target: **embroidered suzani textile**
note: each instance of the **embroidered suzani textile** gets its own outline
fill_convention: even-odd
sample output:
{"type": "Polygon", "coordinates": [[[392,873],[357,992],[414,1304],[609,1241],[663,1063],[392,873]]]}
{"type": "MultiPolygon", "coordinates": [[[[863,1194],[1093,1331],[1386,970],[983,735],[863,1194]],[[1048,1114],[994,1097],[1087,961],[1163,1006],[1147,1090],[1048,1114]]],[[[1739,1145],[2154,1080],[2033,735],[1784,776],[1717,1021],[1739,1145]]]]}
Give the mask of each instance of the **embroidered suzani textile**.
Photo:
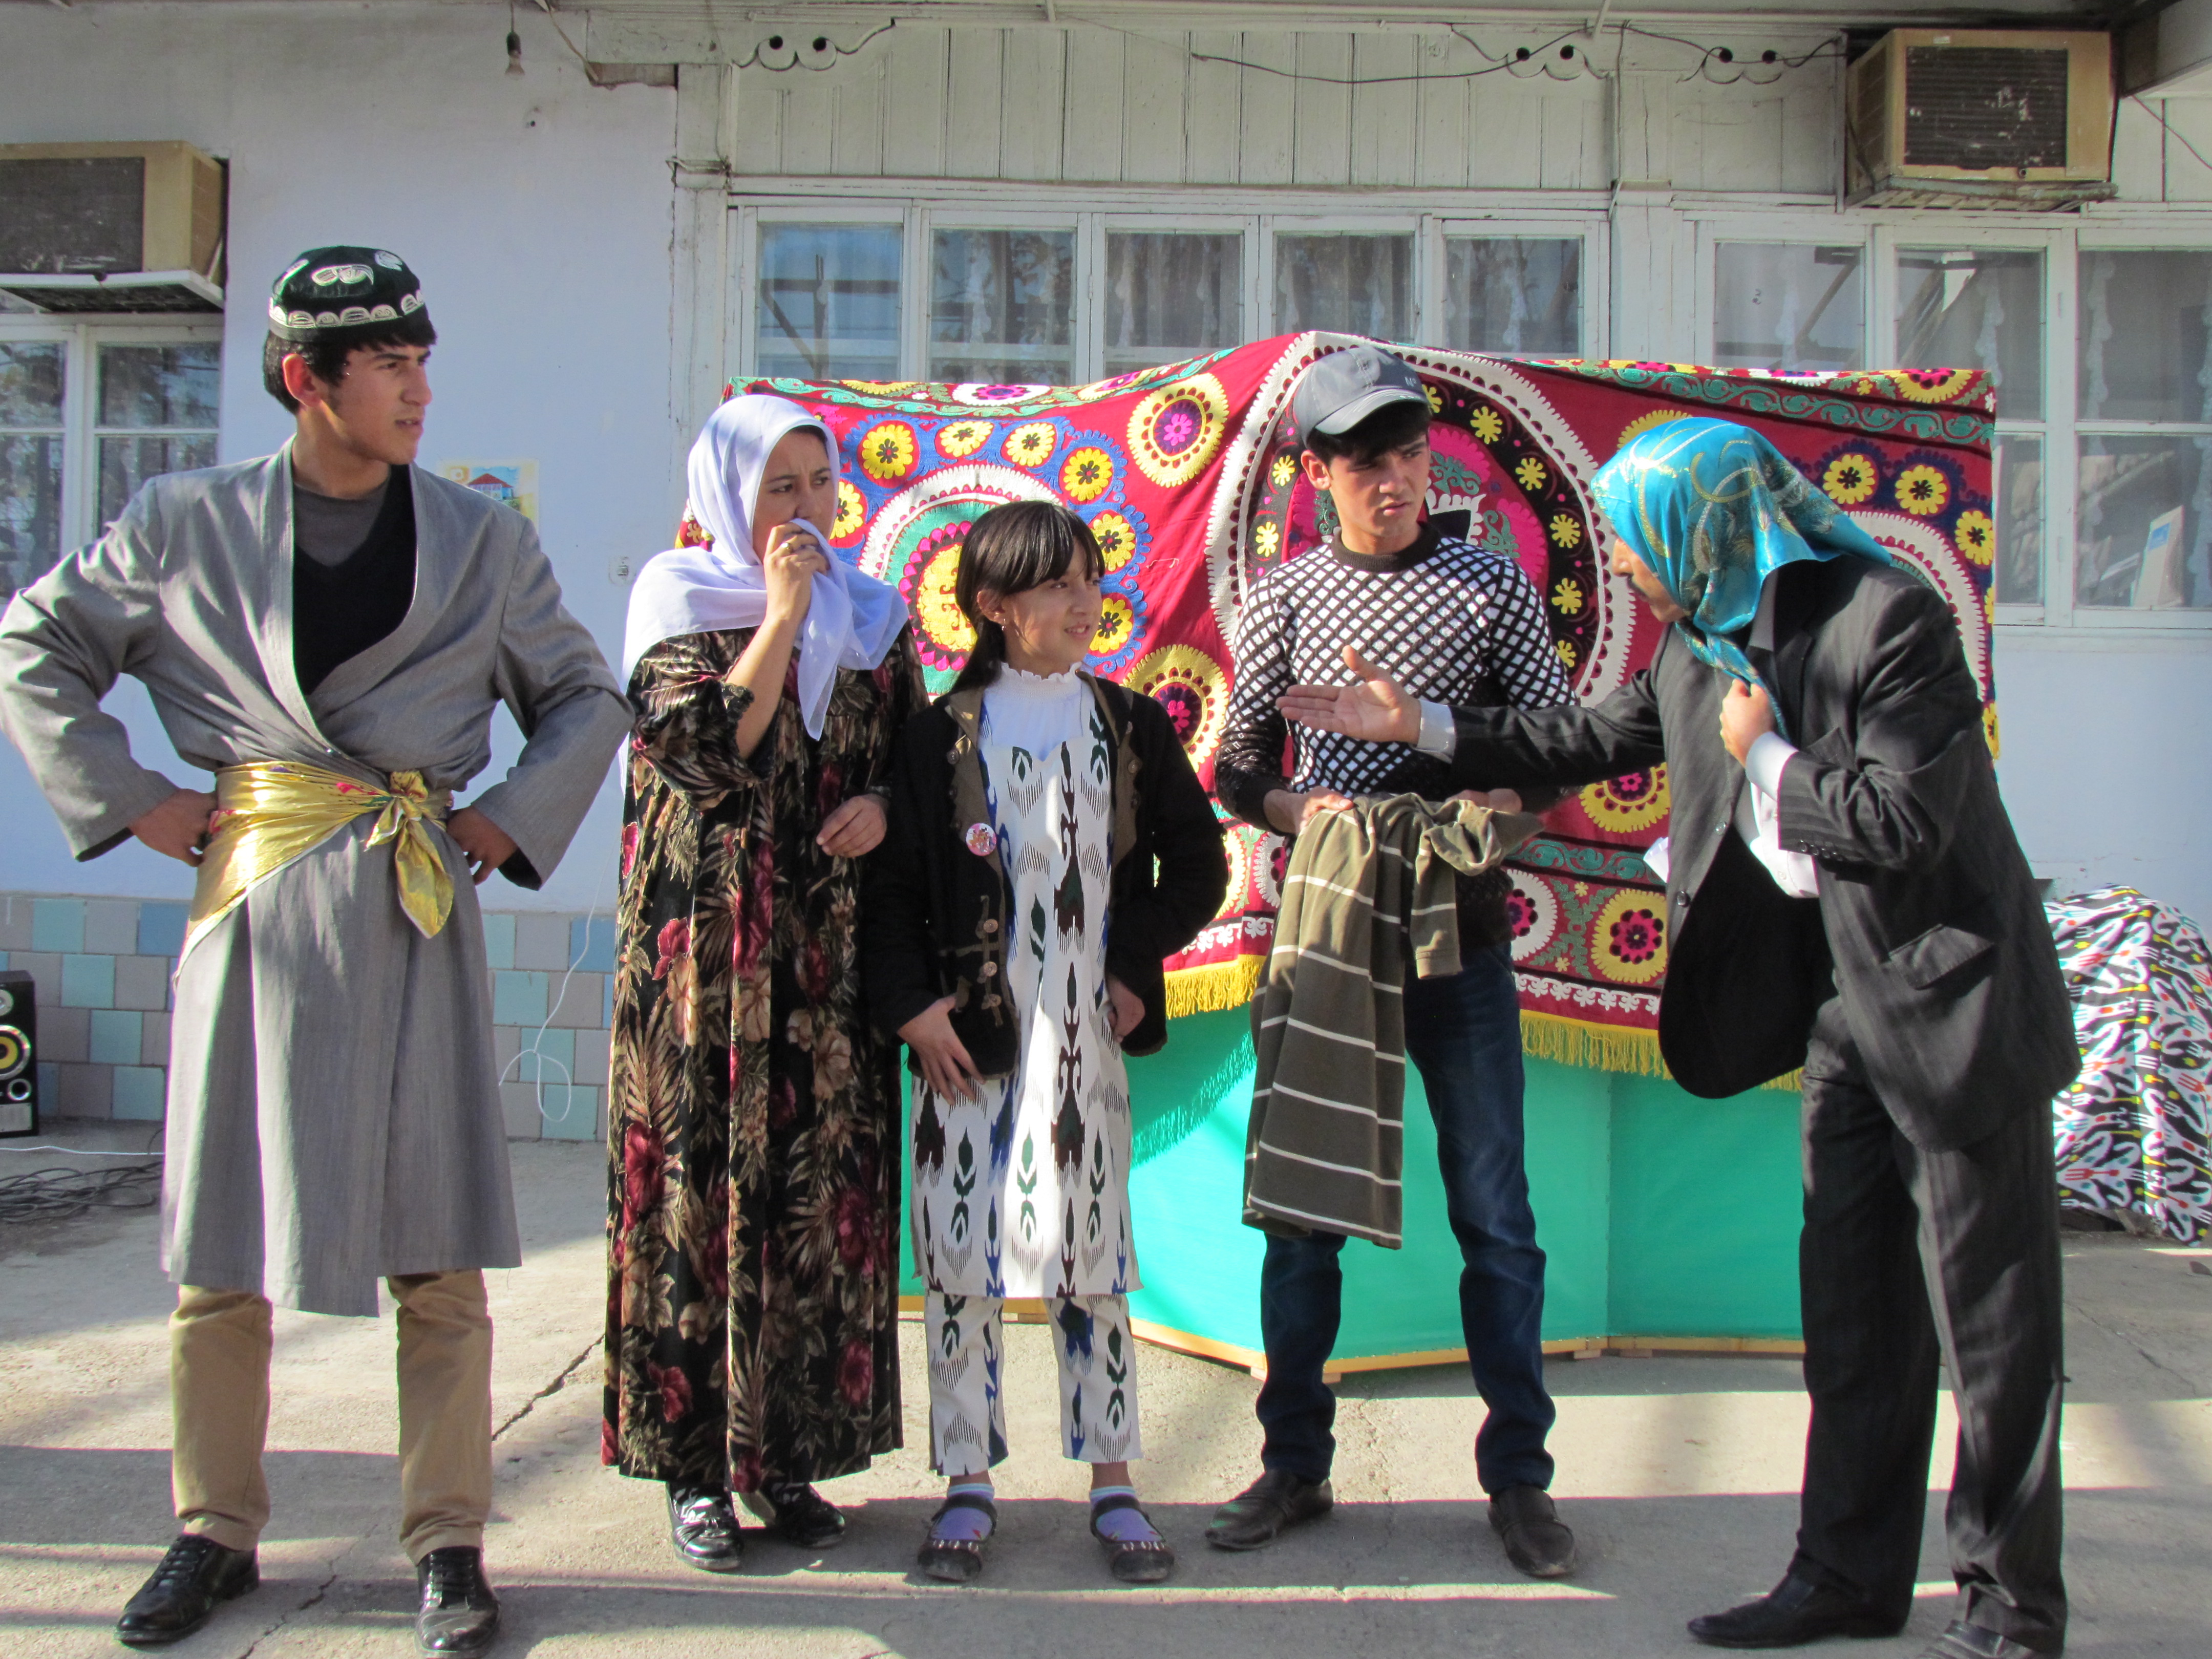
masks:
{"type": "MultiPolygon", "coordinates": [[[[1318,356],[1356,343],[1350,337],[1306,332],[1077,387],[762,380],[733,389],[789,396],[822,415],[852,458],[831,536],[838,553],[902,588],[933,685],[945,686],[971,642],[952,596],[961,538],[981,513],[1006,500],[1059,498],[1089,521],[1107,556],[1107,612],[1090,662],[1097,672],[1161,700],[1175,716],[1201,780],[1208,781],[1228,701],[1238,605],[1261,571],[1317,547],[1334,526],[1330,501],[1304,481],[1289,405],[1300,374],[1318,356]]],[[[1440,528],[1518,561],[1544,597],[1550,643],[1584,702],[1605,697],[1650,659],[1659,631],[1604,560],[1610,537],[1589,494],[1592,474],[1626,440],[1685,415],[1717,415],[1759,429],[1862,526],[1950,602],[1984,698],[1989,739],[1996,741],[1990,659],[1990,382],[1976,370],[1887,371],[1788,375],[1654,363],[1512,361],[1419,347],[1392,346],[1424,378],[1437,417],[1430,512],[1440,528]]],[[[1667,785],[1663,768],[1585,788],[1510,866],[1524,1038],[1532,1053],[1608,1068],[1660,1072],[1656,1018],[1668,952],[1662,887],[1638,855],[1666,828],[1667,785]]],[[[1221,915],[1169,968],[1170,1014],[1234,1006],[1249,999],[1271,942],[1283,862],[1281,837],[1227,823],[1231,891],[1221,915]]]]}
{"type": "Polygon", "coordinates": [[[2083,1070],[2056,1102],[2056,1164],[2062,1194],[2089,1208],[2145,1215],[2172,1239],[2197,1245],[2212,1233],[2212,956],[2204,936],[2185,916],[2132,889],[2115,886],[2047,905],[2073,1008],[2083,1070]]]}

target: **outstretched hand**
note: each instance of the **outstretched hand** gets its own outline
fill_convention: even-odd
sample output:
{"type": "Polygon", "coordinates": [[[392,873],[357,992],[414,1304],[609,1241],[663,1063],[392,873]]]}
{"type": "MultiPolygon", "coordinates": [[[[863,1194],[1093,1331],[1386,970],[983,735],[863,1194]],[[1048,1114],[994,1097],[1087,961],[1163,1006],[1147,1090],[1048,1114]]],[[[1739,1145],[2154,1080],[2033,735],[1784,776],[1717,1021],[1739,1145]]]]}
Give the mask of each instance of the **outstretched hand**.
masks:
{"type": "Polygon", "coordinates": [[[1293,684],[1277,701],[1284,717],[1297,724],[1371,741],[1413,744],[1420,737],[1420,703],[1383,672],[1371,665],[1352,647],[1346,647],[1343,656],[1356,683],[1340,686],[1293,684]]]}

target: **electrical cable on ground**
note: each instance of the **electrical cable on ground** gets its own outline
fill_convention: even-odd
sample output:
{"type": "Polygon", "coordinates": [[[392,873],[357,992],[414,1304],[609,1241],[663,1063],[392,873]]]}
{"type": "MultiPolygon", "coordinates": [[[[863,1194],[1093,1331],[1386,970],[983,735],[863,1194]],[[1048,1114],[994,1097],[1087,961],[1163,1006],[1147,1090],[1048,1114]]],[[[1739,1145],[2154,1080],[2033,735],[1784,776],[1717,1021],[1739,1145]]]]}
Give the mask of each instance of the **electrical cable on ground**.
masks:
{"type": "Polygon", "coordinates": [[[162,1160],[157,1157],[127,1167],[86,1170],[57,1166],[0,1177],[0,1225],[68,1219],[100,1209],[136,1210],[154,1207],[160,1200],[162,1160]]]}

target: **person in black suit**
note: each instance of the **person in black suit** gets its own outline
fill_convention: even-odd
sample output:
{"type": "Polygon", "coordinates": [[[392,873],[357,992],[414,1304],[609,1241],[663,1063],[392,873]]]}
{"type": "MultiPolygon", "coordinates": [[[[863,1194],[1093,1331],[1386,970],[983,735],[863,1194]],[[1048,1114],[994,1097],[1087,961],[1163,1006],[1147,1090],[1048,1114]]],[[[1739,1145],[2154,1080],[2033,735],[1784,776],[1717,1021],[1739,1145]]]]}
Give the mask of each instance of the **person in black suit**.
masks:
{"type": "MultiPolygon", "coordinates": [[[[1671,955],[1659,1013],[1662,1051],[1676,1079],[1696,1096],[1728,1097],[1802,1066],[1805,1197],[1800,1282],[1811,1417],[1796,1553],[1768,1595],[1689,1624],[1698,1641],[1741,1648],[1790,1646],[1827,1635],[1892,1636],[1910,1617],[1942,1364],[1948,1367],[1961,1424],[1947,1526],[1961,1604],[1926,1659],[2017,1659],[2062,1650],[2068,1611],[2060,1565],[2061,1307],[2050,1102],[2081,1063],[2054,945],[1996,787],[1974,682],[1946,602],[1848,520],[1760,435],[1727,422],[1687,417],[1640,435],[1599,472],[1595,490],[1617,535],[1611,559],[1668,628],[1650,666],[1589,708],[1453,710],[1453,782],[1492,788],[1583,783],[1667,763],[1673,810],[1664,864],[1671,955]]],[[[1354,684],[1294,687],[1279,702],[1291,720],[1373,740],[1420,741],[1423,706],[1347,650],[1354,684]]]]}

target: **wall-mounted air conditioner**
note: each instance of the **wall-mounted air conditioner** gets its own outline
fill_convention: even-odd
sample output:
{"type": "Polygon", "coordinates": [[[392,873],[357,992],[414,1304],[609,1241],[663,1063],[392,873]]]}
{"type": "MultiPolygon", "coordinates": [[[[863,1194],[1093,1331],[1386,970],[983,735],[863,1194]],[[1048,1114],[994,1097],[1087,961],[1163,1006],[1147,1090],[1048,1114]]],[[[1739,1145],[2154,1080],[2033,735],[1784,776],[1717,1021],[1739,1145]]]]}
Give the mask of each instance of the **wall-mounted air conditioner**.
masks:
{"type": "Polygon", "coordinates": [[[0,289],[47,312],[78,313],[221,311],[222,301],[225,175],[220,163],[187,143],[160,142],[0,145],[0,289]]]}
{"type": "Polygon", "coordinates": [[[2048,210],[2109,198],[2113,100],[2110,40],[2103,33],[1901,28],[1887,34],[1846,71],[1846,198],[1852,205],[2048,210]]]}

